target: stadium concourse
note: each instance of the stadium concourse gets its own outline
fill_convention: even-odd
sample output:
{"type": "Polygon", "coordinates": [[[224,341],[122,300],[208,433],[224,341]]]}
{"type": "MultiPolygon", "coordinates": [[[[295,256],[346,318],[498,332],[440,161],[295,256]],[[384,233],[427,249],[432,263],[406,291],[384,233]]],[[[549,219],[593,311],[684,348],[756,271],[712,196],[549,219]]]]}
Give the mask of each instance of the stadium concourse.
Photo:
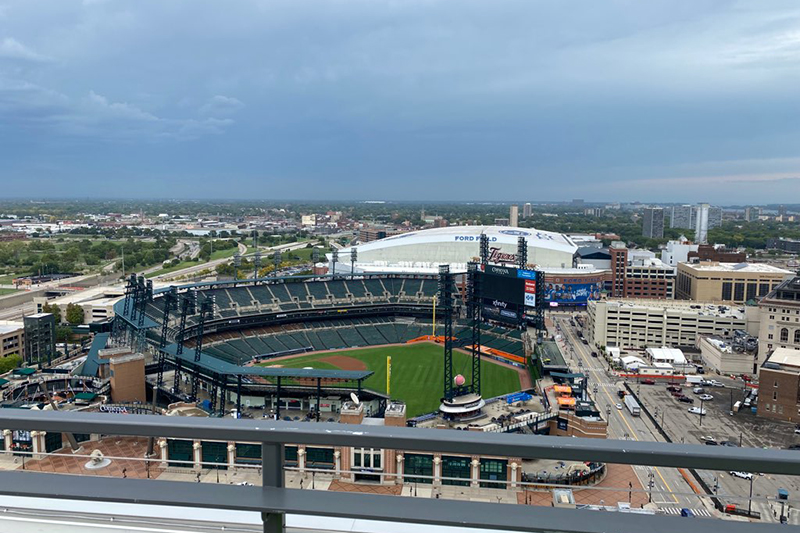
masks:
{"type": "MultiPolygon", "coordinates": [[[[153,354],[164,353],[166,358],[160,391],[160,401],[198,400],[213,412],[227,413],[228,402],[235,402],[235,412],[246,415],[249,407],[258,407],[264,415],[333,421],[352,391],[359,396],[368,415],[381,416],[390,401],[384,387],[364,388],[364,383],[373,373],[372,368],[350,369],[325,362],[312,368],[291,368],[289,364],[266,367],[255,364],[314,352],[408,343],[412,341],[440,341],[432,325],[433,303],[438,287],[435,275],[383,274],[358,276],[354,279],[322,277],[239,280],[194,284],[154,291],[126,312],[124,300],[118,301],[116,312],[121,324],[115,333],[136,340],[153,354]],[[194,312],[186,315],[182,338],[179,305],[173,303],[163,328],[164,310],[167,299],[191,300],[194,312]],[[131,316],[138,305],[145,313],[131,316]],[[205,301],[209,314],[199,312],[205,301]]],[[[523,330],[481,324],[483,358],[492,359],[527,375],[527,360],[523,330]]],[[[469,348],[472,336],[465,320],[455,320],[455,347],[469,348]]],[[[147,368],[151,384],[157,384],[158,362],[156,357],[147,368]]],[[[456,317],[460,316],[463,305],[460,289],[454,286],[456,317]]],[[[504,393],[519,390],[519,378],[514,378],[515,385],[499,389],[504,393]]],[[[428,392],[438,400],[441,396],[441,383],[428,392]]],[[[441,361],[432,356],[430,364],[438,370],[441,361]]]]}
{"type": "Polygon", "coordinates": [[[428,229],[401,234],[339,250],[337,262],[334,269],[332,254],[328,254],[328,270],[340,273],[350,273],[351,265],[356,273],[402,272],[409,273],[435,273],[440,264],[449,264],[452,272],[466,272],[468,263],[478,255],[478,244],[482,235],[486,235],[489,243],[488,262],[495,264],[516,264],[518,240],[521,236],[527,240],[527,260],[541,269],[560,269],[571,268],[578,247],[568,235],[529,228],[520,228],[500,226],[452,226],[440,228],[428,229]],[[357,254],[355,262],[351,264],[351,253],[355,249],[357,254]]]}

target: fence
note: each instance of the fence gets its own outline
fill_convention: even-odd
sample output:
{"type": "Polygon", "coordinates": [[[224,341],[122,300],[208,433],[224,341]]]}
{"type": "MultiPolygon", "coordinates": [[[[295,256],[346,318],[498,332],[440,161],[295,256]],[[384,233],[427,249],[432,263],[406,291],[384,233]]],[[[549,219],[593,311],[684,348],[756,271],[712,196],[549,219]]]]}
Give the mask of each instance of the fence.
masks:
{"type": "MultiPolygon", "coordinates": [[[[678,517],[598,512],[588,516],[584,510],[510,505],[451,500],[410,498],[326,491],[303,491],[284,488],[284,447],[286,443],[396,449],[481,455],[490,452],[497,455],[652,466],[754,471],[800,476],[800,464],[794,451],[708,447],[691,445],[523,435],[340,424],[191,418],[42,411],[0,410],[0,427],[11,430],[86,433],[250,442],[261,443],[262,487],[94,477],[81,477],[13,471],[0,471],[0,495],[159,505],[262,512],[265,532],[284,532],[285,514],[337,517],[505,530],[576,533],[673,531],[679,528],[682,533],[707,533],[709,521],[687,520],[678,517]]],[[[726,533],[776,531],[781,525],[725,522],[726,533]]]]}

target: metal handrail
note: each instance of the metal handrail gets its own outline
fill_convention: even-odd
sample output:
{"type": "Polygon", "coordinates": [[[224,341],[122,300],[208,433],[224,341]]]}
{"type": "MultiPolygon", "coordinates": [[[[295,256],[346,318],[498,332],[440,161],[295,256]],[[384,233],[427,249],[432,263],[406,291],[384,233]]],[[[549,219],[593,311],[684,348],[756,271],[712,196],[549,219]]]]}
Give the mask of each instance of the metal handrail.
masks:
{"type": "MultiPolygon", "coordinates": [[[[646,516],[623,513],[596,513],[587,517],[587,511],[506,504],[500,512],[495,504],[451,500],[406,498],[322,491],[304,491],[284,488],[284,444],[328,445],[531,458],[555,459],[672,467],[700,467],[707,470],[738,470],[799,475],[800,465],[795,451],[725,448],[674,444],[511,434],[491,434],[431,429],[257,420],[211,419],[90,413],[1,410],[0,429],[31,430],[249,442],[262,442],[262,487],[240,487],[166,481],[83,477],[13,471],[0,472],[0,494],[20,496],[228,509],[261,512],[266,532],[283,532],[285,513],[524,531],[552,531],[580,533],[662,531],[693,533],[707,532],[708,522],[667,516],[646,516]]],[[[780,525],[729,522],[725,531],[738,532],[767,531],[780,525]]]]}

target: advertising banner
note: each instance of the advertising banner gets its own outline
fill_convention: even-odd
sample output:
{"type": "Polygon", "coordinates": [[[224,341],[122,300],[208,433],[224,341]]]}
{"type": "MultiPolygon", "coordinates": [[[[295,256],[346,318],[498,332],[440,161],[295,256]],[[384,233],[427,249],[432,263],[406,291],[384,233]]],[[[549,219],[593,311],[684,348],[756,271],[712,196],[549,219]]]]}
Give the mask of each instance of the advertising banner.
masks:
{"type": "Polygon", "coordinates": [[[564,305],[586,305],[587,301],[599,299],[603,288],[603,283],[598,281],[589,283],[546,283],[545,288],[545,299],[551,303],[556,303],[564,305]]]}

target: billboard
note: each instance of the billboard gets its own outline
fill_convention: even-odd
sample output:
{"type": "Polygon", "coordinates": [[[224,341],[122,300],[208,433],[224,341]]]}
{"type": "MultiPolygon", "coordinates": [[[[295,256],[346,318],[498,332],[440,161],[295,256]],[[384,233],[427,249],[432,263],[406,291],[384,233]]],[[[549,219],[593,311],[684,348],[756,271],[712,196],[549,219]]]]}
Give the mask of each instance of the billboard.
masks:
{"type": "Polygon", "coordinates": [[[601,281],[588,282],[584,280],[580,280],[580,282],[572,282],[552,283],[548,280],[545,281],[545,300],[551,304],[566,305],[586,305],[587,301],[600,299],[601,293],[604,283],[601,281]]]}
{"type": "Polygon", "coordinates": [[[482,268],[481,281],[481,291],[483,307],[483,315],[486,319],[515,324],[519,324],[525,316],[526,310],[530,311],[537,306],[537,288],[539,288],[539,273],[534,271],[494,265],[487,265],[482,268]]]}

